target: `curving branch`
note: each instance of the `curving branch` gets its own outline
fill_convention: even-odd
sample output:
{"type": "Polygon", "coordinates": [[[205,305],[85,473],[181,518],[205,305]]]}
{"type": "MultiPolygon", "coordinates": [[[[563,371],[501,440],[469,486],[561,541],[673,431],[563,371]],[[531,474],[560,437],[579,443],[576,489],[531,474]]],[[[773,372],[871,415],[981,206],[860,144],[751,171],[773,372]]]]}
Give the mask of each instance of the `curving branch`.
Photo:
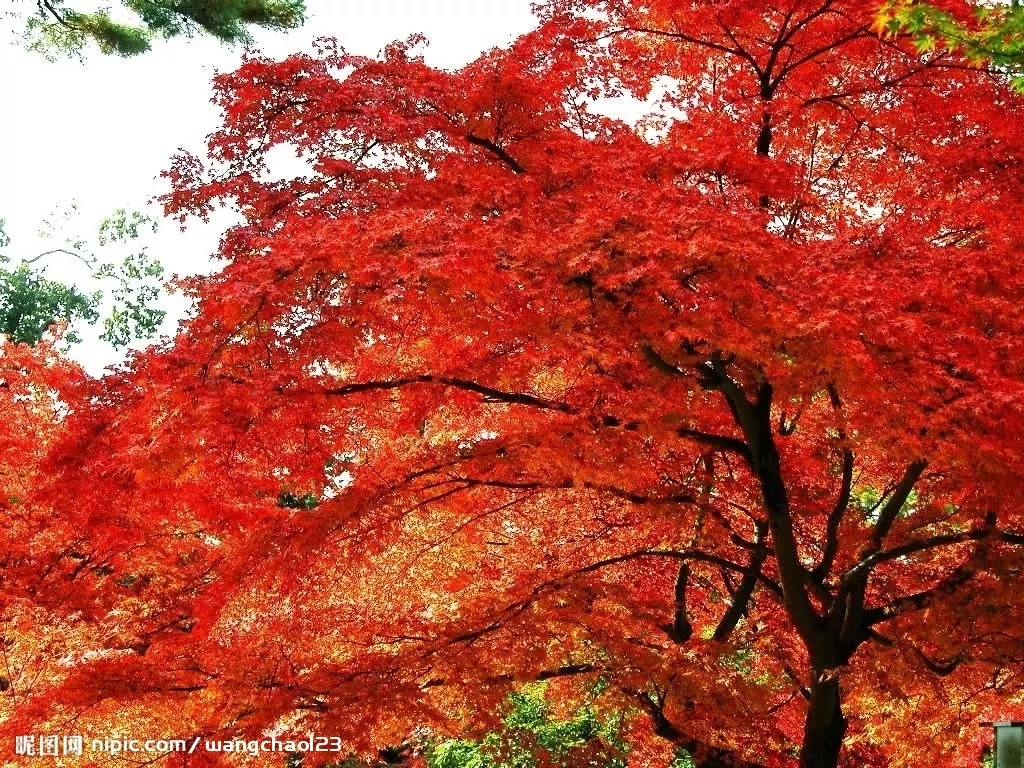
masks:
{"type": "Polygon", "coordinates": [[[871,570],[880,563],[901,558],[908,555],[929,550],[983,539],[993,534],[992,528],[982,528],[955,534],[945,534],[907,542],[901,545],[887,549],[870,556],[855,567],[852,571],[865,570],[871,570]]]}
{"type": "Polygon", "coordinates": [[[675,607],[674,611],[673,622],[667,629],[669,636],[677,643],[685,643],[693,636],[693,627],[688,618],[687,597],[688,582],[690,574],[690,566],[688,562],[683,562],[679,567],[674,590],[675,607]]]}
{"type": "Polygon", "coordinates": [[[810,575],[801,560],[780,459],[772,431],[771,415],[773,388],[767,381],[759,381],[752,401],[728,372],[729,362],[716,353],[701,369],[703,386],[722,394],[751,451],[751,468],[759,480],[763,500],[767,513],[784,602],[798,632],[811,650],[825,652],[821,630],[821,620],[810,600],[806,587],[810,575]]]}
{"type": "Polygon", "coordinates": [[[453,477],[427,487],[454,483],[461,484],[461,488],[455,490],[479,486],[500,488],[510,490],[553,490],[579,488],[608,494],[639,505],[664,503],[665,504],[677,504],[694,503],[698,500],[694,494],[685,492],[660,496],[647,495],[627,490],[614,486],[588,482],[578,483],[571,478],[555,483],[547,483],[539,481],[509,481],[462,477],[453,477]]]}
{"type": "Polygon", "coordinates": [[[738,57],[749,62],[759,77],[761,76],[761,70],[758,64],[748,52],[739,48],[732,48],[727,45],[692,36],[681,31],[629,26],[623,26],[608,32],[588,42],[600,42],[609,38],[630,34],[643,34],[672,39],[706,48],[738,57]]]}
{"type": "Polygon", "coordinates": [[[735,628],[741,618],[746,614],[749,602],[753,594],[758,581],[757,576],[760,572],[769,554],[767,539],[768,525],[763,521],[755,521],[756,530],[755,547],[751,555],[747,573],[743,577],[733,596],[731,604],[714,631],[712,639],[719,641],[725,641],[735,628]]]}
{"type": "Polygon", "coordinates": [[[713,564],[733,572],[741,574],[752,574],[756,580],[778,596],[782,596],[782,588],[779,583],[762,573],[754,571],[751,567],[738,564],[716,555],[699,550],[677,550],[643,549],[630,553],[601,560],[567,574],[567,576],[580,575],[632,560],[651,557],[658,557],[684,561],[695,561],[713,564]]]}
{"type": "Polygon", "coordinates": [[[486,150],[507,166],[515,173],[521,175],[526,173],[526,169],[517,161],[502,147],[494,141],[486,138],[480,137],[470,132],[466,134],[466,138],[469,143],[482,148],[486,150]]]}
{"type": "Polygon", "coordinates": [[[622,692],[639,702],[642,708],[652,720],[655,734],[690,753],[699,768],[765,768],[760,764],[744,760],[734,752],[724,748],[712,746],[688,734],[679,726],[666,716],[664,698],[660,694],[656,696],[648,691],[620,688],[622,692]]]}
{"type": "Polygon", "coordinates": [[[1016,533],[996,530],[996,516],[990,512],[986,517],[985,527],[957,534],[942,535],[910,542],[876,554],[870,559],[859,564],[857,568],[864,567],[869,562],[871,567],[879,563],[922,551],[974,541],[978,543],[972,553],[955,569],[931,588],[895,599],[884,605],[864,611],[864,622],[867,627],[928,606],[935,599],[954,593],[976,574],[975,564],[994,540],[1017,545],[1024,545],[1024,536],[1016,533]]]}
{"type": "Polygon", "coordinates": [[[566,403],[546,399],[523,393],[504,391],[466,379],[428,374],[423,374],[404,378],[353,383],[339,387],[326,389],[307,394],[320,394],[332,396],[345,396],[369,391],[394,389],[419,384],[435,384],[473,392],[484,396],[485,402],[496,402],[522,405],[567,413],[576,413],[575,409],[566,403]]]}
{"type": "Polygon", "coordinates": [[[865,610],[863,614],[863,624],[868,627],[887,621],[907,613],[925,608],[935,599],[956,592],[959,588],[973,577],[976,571],[970,564],[970,558],[934,586],[917,593],[897,598],[882,606],[865,610]]]}
{"type": "Polygon", "coordinates": [[[77,29],[58,9],[54,3],[49,0],[37,0],[36,4],[40,11],[44,15],[50,15],[59,25],[69,29],[77,29]]]}
{"type": "MultiPolygon", "coordinates": [[[[855,457],[852,451],[844,446],[842,450],[841,480],[839,493],[835,504],[826,524],[825,545],[821,560],[811,573],[812,578],[819,583],[823,582],[832,569],[838,550],[838,538],[839,530],[851,499],[855,457]]],[[[826,388],[832,406],[840,423],[838,433],[840,441],[845,442],[848,436],[842,423],[843,404],[835,384],[831,381],[826,388]]]]}
{"type": "Polygon", "coordinates": [[[825,546],[821,559],[811,573],[812,578],[819,582],[823,581],[831,571],[839,549],[839,531],[842,521],[851,499],[854,463],[855,457],[851,450],[844,448],[842,452],[842,463],[840,489],[837,500],[827,520],[825,536],[825,546]]]}
{"type": "Polygon", "coordinates": [[[704,432],[699,430],[681,428],[676,432],[679,436],[719,450],[735,453],[742,458],[749,464],[751,460],[750,447],[741,439],[728,436],[704,432]]]}
{"type": "Polygon", "coordinates": [[[878,519],[872,532],[871,541],[874,548],[879,548],[883,542],[898,514],[906,502],[927,465],[927,460],[922,458],[912,461],[906,468],[902,477],[886,503],[879,512],[878,519]]]}

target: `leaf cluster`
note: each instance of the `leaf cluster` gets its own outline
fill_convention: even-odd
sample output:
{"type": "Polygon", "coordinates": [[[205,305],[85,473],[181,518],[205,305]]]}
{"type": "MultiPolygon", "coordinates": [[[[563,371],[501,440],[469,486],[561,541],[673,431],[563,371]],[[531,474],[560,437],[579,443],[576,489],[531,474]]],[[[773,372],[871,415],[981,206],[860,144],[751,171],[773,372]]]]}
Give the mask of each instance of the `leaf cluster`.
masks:
{"type": "Polygon", "coordinates": [[[246,44],[252,41],[250,28],[257,27],[274,30],[287,30],[300,26],[305,20],[305,0],[122,0],[123,7],[132,16],[126,21],[104,9],[85,13],[69,7],[65,0],[39,0],[36,11],[27,19],[25,33],[29,48],[51,56],[58,54],[80,56],[91,42],[96,44],[102,53],[132,56],[149,51],[154,40],[199,34],[207,34],[227,44],[246,44]]]}
{"type": "Polygon", "coordinates": [[[1017,0],[1004,4],[987,4],[976,6],[973,17],[954,13],[938,5],[917,0],[891,0],[883,6],[877,25],[889,35],[905,34],[910,36],[921,53],[929,53],[941,48],[960,53],[974,66],[990,68],[1005,75],[1018,91],[1024,91],[1024,9],[1017,0]]]}
{"type": "MultiPolygon", "coordinates": [[[[157,306],[162,295],[163,269],[159,262],[151,257],[142,241],[146,232],[156,232],[156,222],[138,212],[128,212],[122,209],[100,222],[95,248],[84,239],[71,237],[64,244],[0,269],[0,333],[16,343],[37,344],[52,326],[60,324],[67,327],[63,340],[72,343],[80,342],[79,323],[93,324],[103,319],[103,331],[100,337],[119,349],[136,339],[151,338],[167,314],[157,306]],[[87,292],[70,281],[51,279],[45,272],[59,261],[65,272],[68,266],[84,265],[88,275],[86,282],[100,287],[87,292]],[[120,260],[112,260],[96,255],[118,250],[128,250],[120,260]]],[[[0,247],[9,247],[10,243],[0,220],[0,247]]],[[[11,263],[10,257],[0,254],[1,263],[11,263]]],[[[52,232],[44,228],[42,235],[49,237],[52,232]]]]}

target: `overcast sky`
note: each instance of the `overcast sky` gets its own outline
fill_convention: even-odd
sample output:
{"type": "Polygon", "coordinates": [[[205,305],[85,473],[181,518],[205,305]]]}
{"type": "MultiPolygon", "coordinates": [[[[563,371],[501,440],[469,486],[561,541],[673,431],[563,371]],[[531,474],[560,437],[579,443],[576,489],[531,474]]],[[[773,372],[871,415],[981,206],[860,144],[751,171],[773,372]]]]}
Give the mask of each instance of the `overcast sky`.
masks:
{"type": "MultiPolygon", "coordinates": [[[[76,202],[80,208],[78,231],[93,230],[102,218],[118,208],[142,210],[156,217],[160,208],[147,202],[167,189],[159,176],[178,147],[202,154],[206,136],[218,125],[218,114],[210,102],[210,79],[215,72],[233,70],[242,54],[207,38],[154,43],[153,52],[129,60],[90,53],[83,64],[73,60],[49,61],[18,46],[0,44],[0,69],[4,74],[4,119],[0,121],[0,213],[13,243],[7,254],[17,257],[30,255],[44,246],[36,237],[41,221],[53,210],[76,202]]],[[[286,34],[257,33],[256,48],[276,59],[297,51],[309,51],[315,37],[333,36],[352,53],[373,55],[389,42],[420,31],[430,39],[426,60],[435,66],[458,67],[490,47],[505,45],[534,25],[527,0],[306,0],[310,18],[304,27],[286,34]]],[[[151,249],[170,273],[188,274],[208,270],[224,221],[206,225],[194,221],[183,234],[174,221],[163,221],[151,249]]],[[[120,357],[113,349],[91,340],[71,351],[93,374],[120,357]]],[[[56,277],[64,267],[57,263],[47,269],[56,277]]]]}

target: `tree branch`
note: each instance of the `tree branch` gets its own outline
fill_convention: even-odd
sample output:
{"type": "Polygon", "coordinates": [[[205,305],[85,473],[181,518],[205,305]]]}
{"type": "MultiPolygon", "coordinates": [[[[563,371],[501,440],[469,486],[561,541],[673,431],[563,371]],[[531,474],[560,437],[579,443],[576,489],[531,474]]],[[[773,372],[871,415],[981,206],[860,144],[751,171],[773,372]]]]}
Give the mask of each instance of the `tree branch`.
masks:
{"type": "MultiPolygon", "coordinates": [[[[748,53],[721,44],[698,38],[679,31],[638,27],[621,27],[597,37],[593,42],[598,42],[608,38],[626,34],[646,34],[658,37],[664,37],[678,40],[739,57],[751,61],[748,53]]],[[[753,62],[755,67],[757,62],[753,62]]]]}
{"type": "Polygon", "coordinates": [[[734,752],[718,747],[711,746],[687,734],[665,716],[663,701],[656,700],[649,692],[620,688],[624,693],[638,701],[654,723],[654,731],[656,735],[689,752],[699,768],[765,768],[760,764],[746,761],[738,757],[734,752]]]}
{"type": "Polygon", "coordinates": [[[806,63],[847,43],[860,38],[872,36],[867,26],[862,26],[844,36],[812,50],[795,61],[789,62],[781,68],[773,83],[775,87],[792,71],[806,63]]]}
{"type": "Polygon", "coordinates": [[[820,561],[811,574],[816,581],[821,582],[827,577],[831,570],[838,551],[838,535],[840,526],[851,499],[854,462],[855,458],[853,452],[844,448],[842,452],[842,474],[839,494],[835,505],[826,523],[825,542],[825,547],[820,561]]]}
{"type": "Polygon", "coordinates": [[[500,160],[512,170],[515,174],[526,174],[526,169],[521,165],[503,148],[492,140],[477,136],[471,132],[466,134],[466,138],[469,143],[483,148],[500,160]]]}
{"type": "Polygon", "coordinates": [[[714,434],[686,428],[680,428],[676,433],[681,437],[694,440],[694,441],[723,451],[727,451],[737,454],[749,464],[751,460],[750,447],[742,440],[729,436],[714,434]]]}
{"type": "Polygon", "coordinates": [[[873,554],[856,566],[851,572],[863,569],[871,570],[880,563],[904,557],[911,554],[941,547],[981,540],[991,535],[993,531],[989,528],[984,528],[953,534],[947,534],[939,535],[925,539],[916,540],[873,554]]]}
{"type": "Polygon", "coordinates": [[[70,22],[61,14],[50,0],[37,0],[37,6],[44,14],[49,12],[59,25],[69,29],[77,30],[78,28],[70,22]]]}
{"type": "MultiPolygon", "coordinates": [[[[558,667],[543,670],[525,679],[536,681],[542,681],[602,671],[602,667],[589,663],[579,663],[575,664],[568,664],[558,667]]],[[[450,682],[442,678],[430,678],[419,685],[420,690],[425,690],[450,684],[450,682]]],[[[518,678],[510,674],[503,674],[486,678],[481,682],[486,683],[515,682],[518,678]]]]}
{"type": "Polygon", "coordinates": [[[773,390],[769,382],[763,381],[757,387],[755,399],[752,403],[737,383],[727,374],[727,363],[716,353],[704,368],[704,385],[723,394],[751,452],[751,467],[760,482],[763,500],[768,514],[778,571],[785,604],[797,630],[813,655],[819,650],[825,651],[820,641],[821,620],[810,601],[806,588],[809,576],[800,559],[779,455],[772,434],[771,409],[773,390]]]}
{"type": "Polygon", "coordinates": [[[436,384],[473,392],[483,395],[486,402],[498,402],[523,405],[567,413],[575,413],[574,409],[566,403],[549,400],[522,393],[508,392],[500,390],[468,380],[450,377],[423,374],[399,379],[353,383],[339,387],[321,390],[319,394],[334,396],[344,396],[367,391],[395,389],[416,384],[436,384]]]}
{"type": "Polygon", "coordinates": [[[716,555],[698,550],[671,550],[643,549],[630,553],[601,560],[567,574],[569,576],[592,572],[606,567],[636,559],[651,557],[660,557],[684,561],[692,560],[714,564],[731,571],[742,574],[751,574],[768,589],[778,596],[782,596],[782,589],[778,583],[759,572],[755,572],[748,566],[743,566],[716,555]]]}
{"type": "Polygon", "coordinates": [[[969,567],[969,559],[932,588],[910,595],[901,597],[891,601],[885,605],[864,611],[863,618],[864,624],[869,627],[897,617],[906,613],[922,609],[935,599],[953,593],[961,586],[972,578],[975,572],[974,568],[969,567]]]}
{"type": "Polygon", "coordinates": [[[879,548],[884,540],[897,516],[903,507],[928,463],[924,458],[913,461],[909,464],[892,494],[880,512],[871,537],[871,541],[875,549],[879,548]]]}
{"type": "Polygon", "coordinates": [[[746,614],[748,604],[752,596],[757,583],[757,576],[760,572],[768,555],[767,539],[767,524],[762,521],[755,521],[756,531],[755,548],[751,555],[747,573],[743,577],[734,595],[730,606],[714,631],[713,639],[717,641],[725,641],[738,624],[741,617],[746,614]]]}
{"type": "Polygon", "coordinates": [[[599,492],[603,492],[639,505],[663,503],[695,503],[698,497],[690,493],[682,493],[659,496],[650,496],[626,490],[618,487],[588,482],[578,484],[570,478],[558,483],[546,483],[538,481],[513,481],[493,480],[465,477],[454,477],[439,484],[454,483],[461,483],[464,488],[479,486],[494,487],[512,490],[533,490],[582,488],[599,492]]]}
{"type": "Polygon", "coordinates": [[[690,567],[688,562],[680,563],[674,590],[675,606],[673,622],[668,628],[668,634],[676,643],[685,643],[692,637],[693,629],[688,617],[686,597],[690,567]]]}

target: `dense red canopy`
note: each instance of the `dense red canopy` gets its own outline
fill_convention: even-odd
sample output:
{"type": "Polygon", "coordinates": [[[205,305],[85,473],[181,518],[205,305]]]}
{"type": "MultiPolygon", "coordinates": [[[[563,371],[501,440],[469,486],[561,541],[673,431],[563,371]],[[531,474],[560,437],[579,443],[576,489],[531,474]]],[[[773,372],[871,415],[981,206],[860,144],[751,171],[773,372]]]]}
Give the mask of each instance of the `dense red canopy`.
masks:
{"type": "Polygon", "coordinates": [[[855,2],[594,2],[559,0],[542,5],[538,30],[453,72],[434,70],[415,55],[417,41],[392,45],[378,61],[347,54],[326,41],[318,55],[251,61],[215,82],[225,125],[211,138],[209,159],[177,158],[169,209],[202,215],[226,198],[245,215],[223,240],[224,272],[189,282],[199,308],[173,346],[145,354],[77,409],[38,502],[78,528],[89,545],[54,554],[35,594],[67,597],[94,634],[94,653],[41,679],[10,722],[111,724],[142,732],[254,735],[272,727],[336,735],[362,753],[404,741],[421,724],[443,733],[483,726],[512,683],[557,678],[570,693],[603,678],[610,705],[638,708],[636,765],[656,765],[656,738],[691,750],[705,767],[727,758],[767,766],[975,764],[978,715],[999,717],[1019,695],[1024,447],[1024,294],[1020,102],[997,76],[875,33],[874,6],[855,2]],[[273,157],[287,147],[309,161],[305,177],[275,180],[273,157]],[[646,99],[652,115],[635,125],[616,119],[614,97],[646,99]]]}

